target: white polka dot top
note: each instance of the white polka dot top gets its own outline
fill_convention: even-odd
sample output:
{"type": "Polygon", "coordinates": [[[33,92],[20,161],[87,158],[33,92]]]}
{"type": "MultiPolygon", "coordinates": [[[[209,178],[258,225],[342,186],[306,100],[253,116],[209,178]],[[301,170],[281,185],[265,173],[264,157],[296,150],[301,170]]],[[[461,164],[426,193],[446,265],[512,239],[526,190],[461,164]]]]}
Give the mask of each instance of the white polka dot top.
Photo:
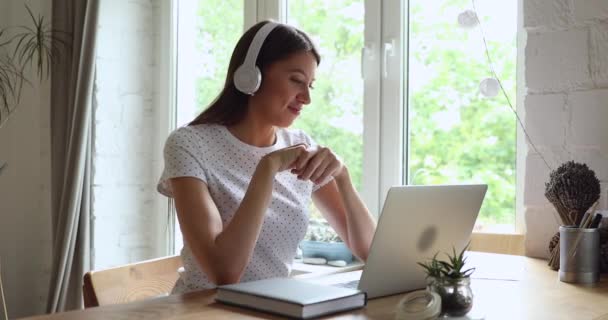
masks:
{"type": "MultiPolygon", "coordinates": [[[[316,143],[304,132],[297,130],[279,129],[276,134],[276,143],[269,147],[257,147],[246,144],[231,134],[225,126],[204,124],[179,128],[170,134],[165,144],[164,151],[165,167],[157,187],[159,192],[172,198],[172,192],[168,179],[176,177],[195,177],[206,183],[225,225],[231,220],[245,194],[250,180],[258,163],[264,155],[273,151],[300,143],[306,143],[312,147],[316,143]]],[[[308,210],[312,192],[332,180],[330,178],[317,185],[309,181],[301,181],[287,170],[277,174],[275,178],[272,197],[252,256],[240,281],[244,282],[268,278],[288,276],[299,243],[305,235],[308,224],[308,210]]],[[[180,277],[173,290],[174,294],[215,287],[198,265],[185,240],[181,254],[184,264],[184,270],[180,270],[180,277]]]]}

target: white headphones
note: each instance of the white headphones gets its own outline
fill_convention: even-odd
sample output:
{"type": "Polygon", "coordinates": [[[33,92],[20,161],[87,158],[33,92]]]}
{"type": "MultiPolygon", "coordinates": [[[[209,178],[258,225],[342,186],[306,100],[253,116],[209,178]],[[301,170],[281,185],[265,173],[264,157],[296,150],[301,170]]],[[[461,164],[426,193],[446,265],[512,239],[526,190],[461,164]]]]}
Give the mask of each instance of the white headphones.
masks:
{"type": "Polygon", "coordinates": [[[257,56],[266,38],[273,29],[280,24],[273,22],[268,22],[259,29],[255,35],[249,47],[243,64],[237,68],[234,74],[233,81],[236,88],[241,92],[252,96],[260,87],[262,79],[262,73],[256,65],[257,56]]]}

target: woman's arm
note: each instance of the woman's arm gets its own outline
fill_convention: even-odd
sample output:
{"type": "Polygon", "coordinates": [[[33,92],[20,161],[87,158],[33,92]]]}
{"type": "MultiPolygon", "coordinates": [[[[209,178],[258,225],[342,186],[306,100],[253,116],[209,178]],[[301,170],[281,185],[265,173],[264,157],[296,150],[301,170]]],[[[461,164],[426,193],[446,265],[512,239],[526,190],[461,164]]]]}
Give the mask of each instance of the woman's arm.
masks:
{"type": "Polygon", "coordinates": [[[263,223],[264,217],[272,195],[273,185],[276,173],[289,168],[300,153],[305,151],[302,145],[283,149],[272,153],[263,158],[256,168],[243,199],[230,222],[224,227],[218,209],[210,195],[207,185],[200,180],[190,177],[170,178],[179,222],[182,233],[192,252],[202,269],[212,282],[219,285],[238,282],[251,258],[258,237],[263,223]]]}
{"type": "Polygon", "coordinates": [[[328,147],[318,147],[307,151],[300,156],[292,172],[298,175],[300,179],[313,181],[315,183],[320,183],[326,180],[329,176],[334,176],[333,180],[313,193],[313,200],[324,216],[357,257],[364,261],[367,259],[372,240],[376,227],[376,223],[354,187],[347,169],[342,162],[328,147]]]}
{"type": "Polygon", "coordinates": [[[342,171],[330,182],[313,193],[313,200],[315,205],[352,251],[354,255],[363,261],[367,260],[371,244],[376,227],[376,222],[354,188],[347,169],[344,165],[342,171]]]}

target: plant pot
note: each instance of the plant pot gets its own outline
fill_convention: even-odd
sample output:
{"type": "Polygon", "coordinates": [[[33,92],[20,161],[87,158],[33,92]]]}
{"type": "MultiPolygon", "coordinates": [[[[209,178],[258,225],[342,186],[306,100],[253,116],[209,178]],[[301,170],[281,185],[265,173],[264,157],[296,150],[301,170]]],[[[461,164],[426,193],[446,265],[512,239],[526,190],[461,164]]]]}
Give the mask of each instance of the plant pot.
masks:
{"type": "Polygon", "coordinates": [[[348,263],[352,262],[353,258],[352,254],[346,245],[342,242],[327,242],[304,240],[300,242],[300,247],[302,251],[302,256],[305,258],[324,258],[328,261],[337,260],[342,260],[348,263]]]}
{"type": "Polygon", "coordinates": [[[428,278],[427,283],[427,289],[438,294],[441,297],[442,315],[451,316],[464,316],[473,308],[473,293],[470,286],[470,278],[465,278],[458,279],[442,278],[428,278]]]}

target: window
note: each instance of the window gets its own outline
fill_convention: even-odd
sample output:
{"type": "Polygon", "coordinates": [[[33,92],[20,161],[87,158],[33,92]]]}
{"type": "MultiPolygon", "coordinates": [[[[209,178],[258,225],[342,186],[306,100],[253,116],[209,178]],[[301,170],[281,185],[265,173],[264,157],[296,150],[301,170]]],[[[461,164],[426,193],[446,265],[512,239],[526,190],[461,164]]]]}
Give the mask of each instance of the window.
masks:
{"type": "MultiPolygon", "coordinates": [[[[304,108],[304,111],[294,124],[294,128],[300,128],[309,134],[321,145],[328,147],[341,157],[348,168],[356,188],[361,191],[362,180],[363,138],[363,82],[361,72],[361,50],[364,39],[364,0],[342,0],[338,1],[308,0],[291,0],[288,4],[287,19],[288,23],[306,31],[316,44],[322,56],[311,95],[312,103],[304,108]]],[[[313,206],[311,215],[315,218],[321,218],[313,206]]]]}
{"type": "MultiPolygon", "coordinates": [[[[479,92],[480,83],[485,79],[493,77],[489,68],[482,37],[479,28],[468,29],[458,25],[457,18],[472,3],[468,0],[453,1],[443,0],[409,0],[409,54],[408,93],[408,105],[407,120],[408,125],[407,180],[409,184],[488,183],[488,190],[476,226],[477,230],[501,232],[513,232],[515,224],[515,178],[516,120],[502,94],[487,98],[479,92]]],[[[517,5],[515,1],[477,1],[479,18],[483,23],[489,51],[502,82],[510,97],[515,97],[516,26],[516,13],[517,5]]]]}
{"type": "MultiPolygon", "coordinates": [[[[176,28],[177,32],[176,73],[176,103],[175,107],[176,121],[173,125],[182,126],[193,120],[202,110],[206,106],[210,104],[220,91],[225,80],[227,67],[232,53],[233,48],[243,32],[244,19],[243,15],[244,5],[243,0],[204,0],[192,1],[173,1],[177,8],[176,28]]],[[[170,251],[175,251],[183,246],[181,233],[178,225],[175,221],[175,215],[172,211],[170,221],[169,243],[174,241],[174,245],[169,245],[170,251]]]]}
{"type": "MultiPolygon", "coordinates": [[[[516,121],[502,93],[490,98],[480,95],[478,88],[482,80],[493,77],[486,59],[484,42],[478,26],[467,29],[458,25],[458,15],[464,11],[472,9],[470,0],[387,0],[380,2],[368,0],[257,0],[251,3],[240,0],[219,1],[215,0],[173,1],[179,3],[177,61],[177,126],[187,123],[215,98],[225,79],[225,74],[232,50],[243,30],[258,21],[271,18],[294,25],[309,33],[320,49],[322,57],[312,94],[312,101],[293,126],[305,130],[321,144],[328,146],[341,156],[349,168],[355,184],[372,212],[379,212],[389,186],[400,184],[488,183],[489,187],[476,227],[477,231],[498,232],[515,232],[515,177],[516,121]]],[[[516,24],[517,3],[512,1],[475,0],[479,16],[483,24],[490,56],[509,97],[515,98],[516,24]]]]}
{"type": "Polygon", "coordinates": [[[243,32],[244,21],[243,16],[244,4],[242,0],[227,0],[223,1],[211,0],[199,0],[197,1],[178,1],[177,71],[177,125],[180,126],[194,119],[202,110],[206,106],[210,104],[220,91],[225,81],[227,67],[234,47],[243,32]]]}

